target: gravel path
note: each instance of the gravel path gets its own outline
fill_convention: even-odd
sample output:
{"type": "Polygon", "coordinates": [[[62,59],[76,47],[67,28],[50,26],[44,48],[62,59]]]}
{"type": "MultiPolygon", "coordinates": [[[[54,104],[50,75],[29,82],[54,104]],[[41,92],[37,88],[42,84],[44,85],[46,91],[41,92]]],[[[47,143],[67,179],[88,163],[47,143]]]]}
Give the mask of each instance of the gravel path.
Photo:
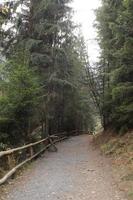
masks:
{"type": "Polygon", "coordinates": [[[8,195],[3,199],[8,200],[126,200],[123,196],[117,189],[116,185],[112,177],[110,167],[108,161],[100,155],[98,151],[93,149],[90,143],[90,136],[85,135],[83,136],[77,136],[58,144],[58,153],[46,152],[40,159],[36,160],[27,171],[23,173],[22,177],[17,180],[13,181],[13,183],[7,187],[7,191],[8,195]]]}

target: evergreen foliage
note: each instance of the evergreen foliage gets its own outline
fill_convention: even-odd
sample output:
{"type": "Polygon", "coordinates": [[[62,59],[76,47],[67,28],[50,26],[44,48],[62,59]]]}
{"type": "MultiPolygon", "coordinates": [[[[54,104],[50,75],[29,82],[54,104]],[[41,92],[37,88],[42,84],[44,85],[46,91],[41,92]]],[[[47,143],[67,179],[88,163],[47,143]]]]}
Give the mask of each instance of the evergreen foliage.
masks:
{"type": "Polygon", "coordinates": [[[1,22],[2,40],[2,44],[1,53],[4,59],[0,69],[1,71],[0,84],[1,88],[0,103],[0,141],[9,145],[18,145],[24,143],[28,143],[35,138],[34,137],[31,132],[37,127],[42,126],[42,130],[41,137],[51,134],[63,132],[70,132],[74,130],[81,131],[93,130],[93,118],[91,112],[92,101],[90,99],[88,89],[84,83],[85,69],[86,53],[85,48],[82,52],[83,39],[79,42],[80,37],[74,34],[75,26],[73,23],[71,18],[72,12],[69,6],[70,0],[42,0],[34,1],[18,0],[12,2],[12,5],[8,5],[10,13],[6,20],[1,22]]]}
{"type": "MultiPolygon", "coordinates": [[[[96,25],[98,32],[100,48],[102,49],[100,62],[98,63],[96,72],[97,76],[96,80],[94,82],[98,81],[99,84],[101,84],[99,104],[100,104],[100,110],[102,110],[102,115],[104,128],[111,126],[117,130],[121,129],[126,131],[132,128],[133,120],[133,87],[132,83],[133,79],[133,33],[132,27],[133,27],[133,0],[121,0],[117,1],[109,0],[102,0],[102,6],[96,11],[97,17],[97,21],[96,25]]],[[[99,88],[95,87],[96,91],[99,88]]]]}
{"type": "MultiPolygon", "coordinates": [[[[24,143],[30,141],[30,134],[32,129],[33,123],[33,117],[36,112],[36,106],[37,108],[39,102],[38,98],[38,94],[40,93],[39,85],[39,80],[36,75],[35,72],[28,67],[27,60],[26,56],[20,53],[17,54],[19,55],[15,55],[8,63],[1,65],[1,80],[0,84],[1,88],[0,105],[0,132],[3,133],[2,136],[3,137],[13,145],[17,145],[17,144],[22,142],[24,143]]],[[[5,141],[2,140],[4,143],[5,141]]]]}

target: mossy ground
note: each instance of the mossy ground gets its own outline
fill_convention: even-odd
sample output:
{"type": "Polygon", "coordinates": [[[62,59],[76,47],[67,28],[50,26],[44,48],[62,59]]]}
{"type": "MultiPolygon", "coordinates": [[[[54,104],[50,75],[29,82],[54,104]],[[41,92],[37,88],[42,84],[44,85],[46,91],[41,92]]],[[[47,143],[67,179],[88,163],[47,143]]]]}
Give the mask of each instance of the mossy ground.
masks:
{"type": "Polygon", "coordinates": [[[122,136],[116,134],[109,130],[110,131],[103,132],[96,135],[93,140],[94,145],[100,148],[100,149],[103,154],[108,156],[111,160],[113,168],[115,178],[118,183],[119,188],[126,193],[129,199],[129,200],[133,199],[133,131],[126,134],[122,136]]]}

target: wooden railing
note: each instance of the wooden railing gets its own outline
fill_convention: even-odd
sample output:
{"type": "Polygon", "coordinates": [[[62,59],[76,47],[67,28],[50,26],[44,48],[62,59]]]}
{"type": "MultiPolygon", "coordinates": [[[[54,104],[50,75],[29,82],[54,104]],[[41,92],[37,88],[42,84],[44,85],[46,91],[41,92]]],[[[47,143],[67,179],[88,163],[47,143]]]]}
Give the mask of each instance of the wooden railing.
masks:
{"type": "Polygon", "coordinates": [[[4,172],[6,171],[6,173],[0,180],[0,185],[4,184],[15,172],[27,163],[32,160],[38,156],[51,146],[54,146],[54,144],[67,138],[64,134],[60,135],[62,136],[52,135],[51,136],[36,142],[20,147],[12,149],[8,149],[10,150],[0,152],[0,168],[5,170],[1,170],[4,172]]]}

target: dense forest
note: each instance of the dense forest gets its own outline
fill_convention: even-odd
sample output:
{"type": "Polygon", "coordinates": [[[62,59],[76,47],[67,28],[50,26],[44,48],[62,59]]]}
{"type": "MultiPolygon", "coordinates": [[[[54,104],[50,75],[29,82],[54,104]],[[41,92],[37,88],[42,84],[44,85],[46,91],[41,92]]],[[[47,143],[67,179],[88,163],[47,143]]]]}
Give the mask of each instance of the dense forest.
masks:
{"type": "Polygon", "coordinates": [[[0,134],[1,148],[3,144],[8,145],[18,145],[31,142],[30,141],[35,139],[39,135],[32,134],[35,129],[40,126],[42,130],[40,136],[45,137],[51,134],[63,132],[69,132],[75,130],[82,130],[87,131],[93,129],[93,119],[91,106],[93,103],[88,92],[88,86],[84,83],[85,75],[85,65],[87,65],[87,56],[83,38],[82,36],[74,34],[74,30],[79,28],[72,22],[72,11],[69,5],[70,0],[52,1],[54,0],[24,1],[19,0],[6,3],[1,8],[1,60],[0,71],[1,69],[0,80],[1,91],[0,100],[0,134]]]}
{"type": "Polygon", "coordinates": [[[133,62],[133,4],[133,0],[102,0],[102,6],[97,10],[96,14],[97,18],[96,27],[98,31],[98,39],[101,50],[100,60],[96,67],[96,78],[94,81],[96,87],[95,91],[98,91],[96,95],[96,100],[98,103],[100,110],[101,116],[103,119],[103,125],[105,129],[110,127],[114,129],[118,132],[124,133],[132,128],[133,124],[133,62]]]}
{"type": "Polygon", "coordinates": [[[93,66],[90,65],[84,40],[78,26],[74,24],[72,18],[73,12],[70,6],[71,0],[15,0],[4,3],[0,5],[0,149],[5,149],[9,146],[18,146],[30,142],[38,137],[43,138],[51,134],[65,132],[70,133],[74,130],[87,132],[94,131],[96,123],[100,120],[104,129],[112,128],[119,132],[123,133],[132,128],[133,120],[133,87],[132,83],[133,71],[133,10],[133,0],[102,0],[102,4],[96,12],[96,18],[95,26],[98,32],[98,40],[101,50],[99,61],[93,66]],[[39,134],[33,134],[37,127],[41,127],[39,134]]]}

